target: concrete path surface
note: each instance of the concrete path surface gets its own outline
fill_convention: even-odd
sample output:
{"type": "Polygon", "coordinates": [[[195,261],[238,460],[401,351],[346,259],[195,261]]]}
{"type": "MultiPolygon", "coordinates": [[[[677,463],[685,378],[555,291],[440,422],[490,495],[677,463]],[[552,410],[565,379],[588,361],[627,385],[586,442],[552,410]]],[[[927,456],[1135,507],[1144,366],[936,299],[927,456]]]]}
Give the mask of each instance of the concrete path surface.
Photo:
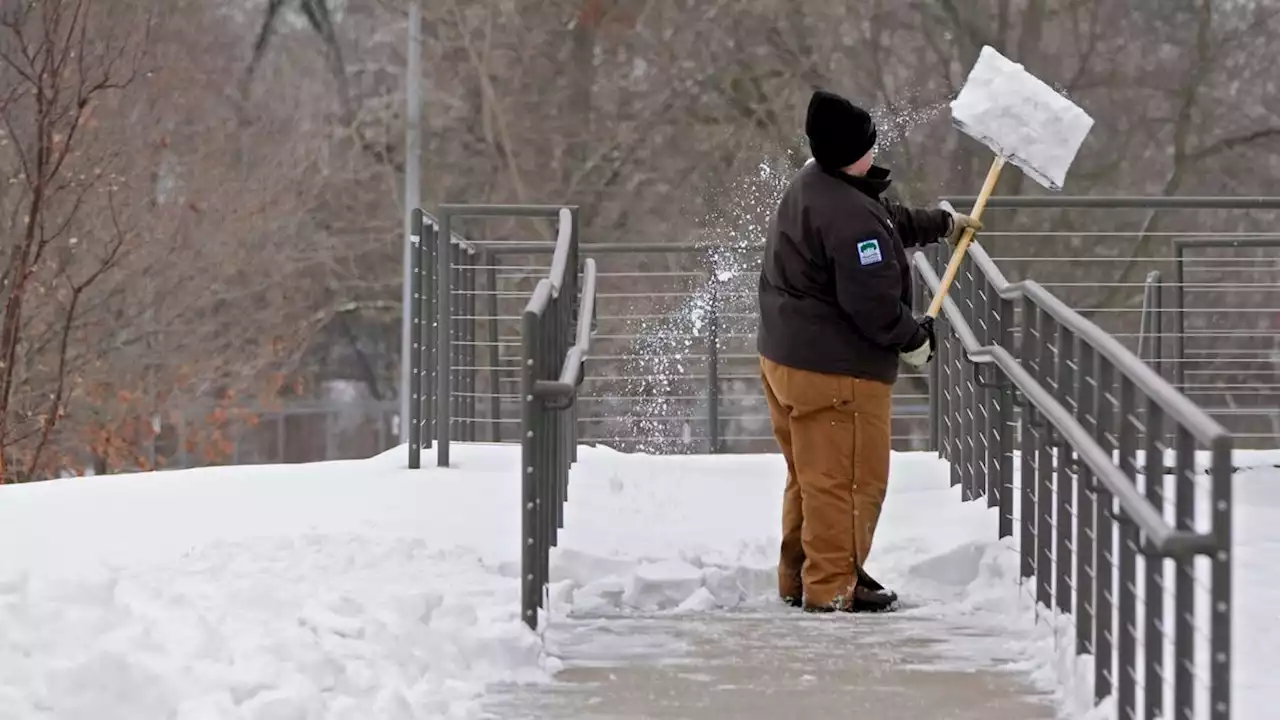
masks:
{"type": "Polygon", "coordinates": [[[1033,691],[1019,672],[1000,669],[1013,659],[1001,655],[1001,639],[907,612],[884,615],[809,615],[781,608],[760,611],[674,616],[554,619],[545,637],[549,649],[566,664],[550,686],[506,686],[496,689],[486,709],[497,719],[637,720],[644,717],[677,720],[844,718],[920,720],[1052,720],[1056,715],[1050,696],[1033,691]]]}

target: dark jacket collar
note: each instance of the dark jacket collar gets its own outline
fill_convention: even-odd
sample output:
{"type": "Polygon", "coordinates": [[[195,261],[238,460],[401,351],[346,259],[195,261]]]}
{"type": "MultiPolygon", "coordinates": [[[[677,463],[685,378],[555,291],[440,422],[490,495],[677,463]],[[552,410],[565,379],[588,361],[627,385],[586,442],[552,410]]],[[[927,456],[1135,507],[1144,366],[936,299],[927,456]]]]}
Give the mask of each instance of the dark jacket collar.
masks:
{"type": "Polygon", "coordinates": [[[865,176],[853,176],[839,170],[832,171],[822,170],[828,174],[834,176],[857,189],[874,200],[879,200],[880,195],[884,193],[892,183],[889,169],[873,164],[865,176]]]}

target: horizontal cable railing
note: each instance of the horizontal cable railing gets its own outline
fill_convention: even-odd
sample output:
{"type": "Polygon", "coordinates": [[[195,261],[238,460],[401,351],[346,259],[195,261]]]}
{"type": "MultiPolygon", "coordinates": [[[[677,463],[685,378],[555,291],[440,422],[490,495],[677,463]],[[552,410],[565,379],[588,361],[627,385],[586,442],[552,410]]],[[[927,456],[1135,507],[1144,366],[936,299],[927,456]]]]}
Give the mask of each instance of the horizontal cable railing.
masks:
{"type": "MultiPolygon", "coordinates": [[[[595,257],[598,265],[597,328],[577,404],[583,442],[609,445],[621,450],[665,453],[768,452],[776,447],[760,387],[758,357],[755,351],[756,307],[754,284],[760,249],[668,243],[592,243],[579,248],[595,257]]],[[[445,341],[450,388],[446,423],[450,437],[459,441],[517,442],[521,306],[539,278],[549,271],[554,242],[461,239],[455,235],[449,292],[453,308],[445,341]]],[[[928,445],[928,391],[923,374],[903,372],[896,390],[892,431],[895,450],[925,449],[928,445]]],[[[429,291],[424,316],[437,317],[435,293],[429,291]]],[[[424,255],[422,271],[432,276],[437,253],[424,255]]],[[[440,406],[433,394],[425,399],[428,409],[440,406]]],[[[440,434],[432,416],[427,425],[440,434]]],[[[429,244],[438,247],[438,233],[429,244]]]]}
{"type": "MultiPolygon", "coordinates": [[[[1037,604],[1074,620],[1076,653],[1094,656],[1094,698],[1115,697],[1121,717],[1229,717],[1231,617],[1231,435],[1113,337],[1032,280],[1010,284],[979,243],[973,243],[944,305],[938,355],[931,369],[936,440],[965,499],[985,498],[999,513],[999,535],[1017,537],[1021,576],[1032,583],[1037,604]]],[[[930,291],[938,287],[938,259],[916,252],[913,267],[930,291]]]]}
{"type": "MultiPolygon", "coordinates": [[[[1280,216],[1280,198],[1182,197],[1071,197],[1047,196],[990,197],[984,214],[983,246],[1012,280],[1031,277],[1145,359],[1159,358],[1158,372],[1231,432],[1237,448],[1265,449],[1280,446],[1280,232],[1275,229],[1280,216]],[[1143,300],[1148,294],[1146,276],[1158,271],[1159,307],[1144,314],[1158,321],[1143,328],[1143,300]]],[[[973,198],[950,198],[958,208],[973,198]]]]}
{"type": "Polygon", "coordinates": [[[440,206],[436,220],[417,209],[411,218],[412,276],[409,455],[411,467],[419,467],[421,450],[434,447],[438,466],[449,466],[450,441],[515,441],[514,425],[520,409],[501,401],[518,387],[520,309],[509,302],[527,298],[539,279],[563,274],[564,289],[572,298],[577,296],[578,240],[576,208],[555,206],[490,205],[445,205],[440,206]],[[553,242],[533,244],[551,256],[547,264],[516,257],[515,269],[505,266],[496,249],[454,233],[455,222],[476,218],[558,221],[553,242]],[[511,337],[502,338],[502,319],[507,321],[511,337]],[[501,274],[515,275],[514,282],[501,274]]]}

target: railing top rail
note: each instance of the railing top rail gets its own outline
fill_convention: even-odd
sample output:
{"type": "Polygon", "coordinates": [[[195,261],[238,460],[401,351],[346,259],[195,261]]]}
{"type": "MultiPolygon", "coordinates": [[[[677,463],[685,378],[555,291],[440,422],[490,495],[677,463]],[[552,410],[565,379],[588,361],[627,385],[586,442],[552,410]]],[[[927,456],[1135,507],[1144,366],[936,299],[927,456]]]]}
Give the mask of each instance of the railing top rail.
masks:
{"type": "MultiPolygon", "coordinates": [[[[710,252],[718,248],[714,246],[691,243],[579,243],[579,252],[589,252],[593,254],[655,253],[679,253],[710,252]]],[[[543,242],[511,241],[475,241],[477,246],[495,255],[508,254],[544,254],[554,252],[554,244],[543,242]]],[[[749,250],[754,248],[741,248],[749,250]]]]}
{"type": "MultiPolygon", "coordinates": [[[[577,207],[568,205],[530,205],[450,204],[446,203],[439,206],[439,213],[460,217],[481,218],[516,217],[525,218],[561,218],[561,227],[565,225],[563,218],[566,213],[577,213],[577,207]]],[[[461,247],[470,254],[487,251],[508,252],[515,250],[500,243],[467,240],[451,230],[451,242],[461,247]]],[[[430,224],[438,229],[441,225],[439,218],[424,209],[420,209],[424,218],[424,223],[430,224]]],[[[560,240],[558,236],[554,247],[559,248],[560,240]]],[[[546,244],[537,246],[541,249],[547,249],[546,244]]],[[[525,243],[531,247],[534,243],[525,243]]]]}
{"type": "Polygon", "coordinates": [[[578,207],[570,205],[506,205],[484,204],[442,204],[439,210],[455,215],[469,217],[485,217],[558,218],[563,211],[568,210],[576,213],[578,207]]]}
{"type": "MultiPolygon", "coordinates": [[[[571,212],[569,208],[561,208],[559,212],[559,228],[551,267],[547,276],[539,280],[525,308],[525,313],[541,315],[545,312],[551,300],[558,297],[567,273],[575,270],[568,265],[573,241],[571,212]]],[[[592,300],[594,303],[594,261],[590,261],[592,269],[592,300]]]]}
{"type": "MultiPolygon", "coordinates": [[[[1056,209],[1171,209],[1232,210],[1280,210],[1280,197],[1240,197],[1114,196],[1073,196],[1044,195],[1040,196],[993,196],[987,200],[985,208],[1056,209]]],[[[972,207],[976,201],[976,196],[942,196],[942,200],[949,201],[958,208],[972,207]]]]}
{"type": "Polygon", "coordinates": [[[584,352],[590,347],[592,334],[592,323],[595,317],[595,309],[597,289],[597,267],[594,258],[587,258],[584,262],[584,273],[582,295],[582,300],[579,311],[579,324],[577,331],[575,347],[582,348],[584,352]],[[587,322],[581,322],[584,318],[587,322]]]}
{"type": "MultiPolygon", "coordinates": [[[[565,280],[566,272],[574,239],[573,234],[573,214],[568,208],[561,208],[558,213],[558,224],[557,235],[549,276],[552,286],[552,295],[558,297],[565,280]]],[[[576,272],[576,268],[570,270],[576,272]]]]}
{"type": "MultiPolygon", "coordinates": [[[[949,295],[943,302],[943,312],[958,336],[968,358],[974,363],[996,365],[1073,448],[1082,462],[1092,470],[1097,480],[1102,483],[1119,503],[1125,514],[1135,522],[1151,550],[1162,555],[1211,552],[1216,542],[1214,535],[1176,530],[1170,526],[1160,511],[1153,507],[1119,467],[1114,464],[1111,457],[1061,403],[1026,370],[1008,350],[997,345],[981,346],[958,305],[949,295]]],[[[933,292],[937,290],[940,280],[924,254],[916,251],[912,260],[916,270],[933,292]]],[[[977,243],[970,246],[972,252],[977,243]]]]}
{"type": "MultiPolygon", "coordinates": [[[[464,238],[451,230],[450,235],[451,242],[462,248],[469,254],[474,254],[482,249],[478,244],[464,238]]],[[[419,208],[423,216],[424,225],[430,225],[438,231],[441,226],[439,219],[426,210],[419,208]]]]}
{"type": "Polygon", "coordinates": [[[1157,403],[1171,418],[1184,426],[1202,443],[1211,444],[1225,441],[1230,438],[1225,428],[1177,390],[1145,363],[1134,355],[1117,340],[1094,323],[1078,313],[1034,280],[1026,280],[1010,284],[982,246],[976,241],[969,246],[968,251],[975,264],[988,279],[999,296],[1005,299],[1016,300],[1025,297],[1091,346],[1126,376],[1148,397],[1157,403]]]}
{"type": "Polygon", "coordinates": [[[590,353],[593,320],[595,316],[595,309],[597,278],[595,259],[589,258],[584,261],[584,277],[582,295],[577,322],[576,342],[567,352],[557,383],[550,389],[554,392],[564,395],[570,394],[582,378],[583,362],[590,353]]]}
{"type": "MultiPolygon", "coordinates": [[[[595,313],[597,286],[597,267],[594,258],[587,258],[584,262],[583,282],[581,300],[579,304],[575,344],[567,350],[556,380],[536,380],[534,390],[537,396],[550,398],[571,398],[583,378],[583,363],[590,351],[595,313]]],[[[550,281],[545,278],[540,280],[526,308],[526,314],[540,315],[546,310],[551,298],[550,281]]]]}
{"type": "Polygon", "coordinates": [[[1183,252],[1188,249],[1231,248],[1252,248],[1256,249],[1280,247],[1280,234],[1272,234],[1266,235],[1257,235],[1246,237],[1186,237],[1174,238],[1172,242],[1175,252],[1183,252]]]}
{"type": "Polygon", "coordinates": [[[552,298],[552,285],[550,279],[544,277],[539,280],[526,305],[524,312],[526,314],[532,314],[540,316],[546,312],[552,298]]]}

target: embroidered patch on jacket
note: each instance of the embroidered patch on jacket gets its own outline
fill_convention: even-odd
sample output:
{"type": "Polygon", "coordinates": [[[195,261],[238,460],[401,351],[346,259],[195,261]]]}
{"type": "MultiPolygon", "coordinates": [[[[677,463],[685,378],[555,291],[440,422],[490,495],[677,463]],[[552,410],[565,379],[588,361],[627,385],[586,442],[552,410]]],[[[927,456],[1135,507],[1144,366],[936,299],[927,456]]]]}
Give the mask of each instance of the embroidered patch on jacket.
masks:
{"type": "Polygon", "coordinates": [[[864,266],[880,263],[883,259],[879,243],[877,239],[869,239],[858,242],[857,247],[860,264],[864,266]]]}

